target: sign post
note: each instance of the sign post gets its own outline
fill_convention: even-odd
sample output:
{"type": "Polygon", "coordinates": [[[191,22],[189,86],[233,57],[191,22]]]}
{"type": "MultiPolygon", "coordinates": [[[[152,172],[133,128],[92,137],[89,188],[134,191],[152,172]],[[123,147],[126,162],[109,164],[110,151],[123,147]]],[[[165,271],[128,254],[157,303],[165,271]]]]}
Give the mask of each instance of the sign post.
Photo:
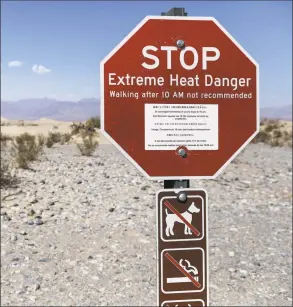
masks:
{"type": "Polygon", "coordinates": [[[158,286],[158,306],[208,306],[208,242],[207,193],[203,190],[190,188],[190,179],[215,179],[259,132],[259,95],[258,64],[214,17],[188,17],[183,8],[174,8],[160,16],[147,16],[119,43],[101,63],[101,130],[105,137],[150,180],[164,180],[164,190],[157,193],[158,286]]]}

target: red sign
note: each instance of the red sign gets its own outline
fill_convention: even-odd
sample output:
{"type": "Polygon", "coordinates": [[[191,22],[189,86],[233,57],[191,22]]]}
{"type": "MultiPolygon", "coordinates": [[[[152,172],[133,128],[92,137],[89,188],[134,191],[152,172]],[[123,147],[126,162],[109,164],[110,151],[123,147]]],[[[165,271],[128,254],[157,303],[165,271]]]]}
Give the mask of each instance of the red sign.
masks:
{"type": "Polygon", "coordinates": [[[158,302],[157,306],[208,306],[208,253],[207,249],[208,245],[207,206],[207,195],[204,190],[196,189],[185,189],[177,190],[168,189],[157,192],[157,196],[157,256],[158,262],[157,266],[158,278],[158,302]],[[180,193],[185,193],[186,197],[185,201],[181,202],[178,197],[180,193]]]}
{"type": "Polygon", "coordinates": [[[161,16],[145,18],[101,63],[101,121],[103,134],[139,169],[150,179],[215,178],[219,173],[250,141],[257,134],[259,127],[258,86],[258,64],[214,18],[200,17],[180,17],[161,16]]]}

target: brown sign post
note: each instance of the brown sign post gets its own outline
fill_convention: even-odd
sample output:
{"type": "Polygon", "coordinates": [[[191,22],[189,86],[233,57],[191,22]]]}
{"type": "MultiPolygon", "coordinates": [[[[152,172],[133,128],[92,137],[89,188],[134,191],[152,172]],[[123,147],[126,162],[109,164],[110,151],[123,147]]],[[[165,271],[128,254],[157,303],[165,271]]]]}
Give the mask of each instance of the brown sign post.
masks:
{"type": "Polygon", "coordinates": [[[162,190],[157,193],[157,246],[158,299],[158,306],[208,306],[208,245],[207,192],[201,189],[171,189],[169,190],[162,190]],[[182,200],[180,194],[184,196],[182,200]]]}

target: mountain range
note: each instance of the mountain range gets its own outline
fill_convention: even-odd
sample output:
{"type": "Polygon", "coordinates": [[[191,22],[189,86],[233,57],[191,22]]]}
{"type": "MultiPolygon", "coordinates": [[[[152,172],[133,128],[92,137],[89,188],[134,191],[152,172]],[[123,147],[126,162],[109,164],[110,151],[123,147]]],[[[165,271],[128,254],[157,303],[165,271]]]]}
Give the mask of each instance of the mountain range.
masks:
{"type": "Polygon", "coordinates": [[[69,101],[65,101],[43,98],[45,99],[27,99],[15,101],[11,102],[1,101],[1,116],[8,119],[17,120],[21,119],[24,120],[37,120],[41,118],[45,118],[52,119],[60,121],[83,121],[87,119],[92,116],[99,116],[100,110],[100,100],[95,98],[91,98],[83,99],[77,102],[69,101]]]}
{"type": "MultiPolygon", "coordinates": [[[[77,102],[56,100],[44,98],[45,99],[25,99],[11,102],[5,101],[1,101],[1,116],[8,119],[15,120],[37,120],[41,118],[45,118],[63,121],[83,121],[92,116],[100,116],[100,100],[96,98],[91,98],[83,99],[77,102]]],[[[287,120],[292,120],[292,105],[284,105],[286,106],[268,107],[260,108],[260,114],[261,118],[265,118],[287,120]]]]}

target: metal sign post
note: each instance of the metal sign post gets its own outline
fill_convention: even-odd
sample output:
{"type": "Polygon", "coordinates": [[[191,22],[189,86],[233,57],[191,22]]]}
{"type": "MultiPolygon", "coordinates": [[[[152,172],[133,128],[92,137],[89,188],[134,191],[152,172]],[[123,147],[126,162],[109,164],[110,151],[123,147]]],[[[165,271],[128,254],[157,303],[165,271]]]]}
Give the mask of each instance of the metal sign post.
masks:
{"type": "MultiPolygon", "coordinates": [[[[172,189],[185,188],[189,188],[190,186],[190,182],[187,178],[186,180],[164,180],[164,189],[172,189]]],[[[161,15],[162,16],[187,16],[187,13],[185,12],[185,8],[173,8],[166,12],[167,13],[162,12],[161,15]]]]}

